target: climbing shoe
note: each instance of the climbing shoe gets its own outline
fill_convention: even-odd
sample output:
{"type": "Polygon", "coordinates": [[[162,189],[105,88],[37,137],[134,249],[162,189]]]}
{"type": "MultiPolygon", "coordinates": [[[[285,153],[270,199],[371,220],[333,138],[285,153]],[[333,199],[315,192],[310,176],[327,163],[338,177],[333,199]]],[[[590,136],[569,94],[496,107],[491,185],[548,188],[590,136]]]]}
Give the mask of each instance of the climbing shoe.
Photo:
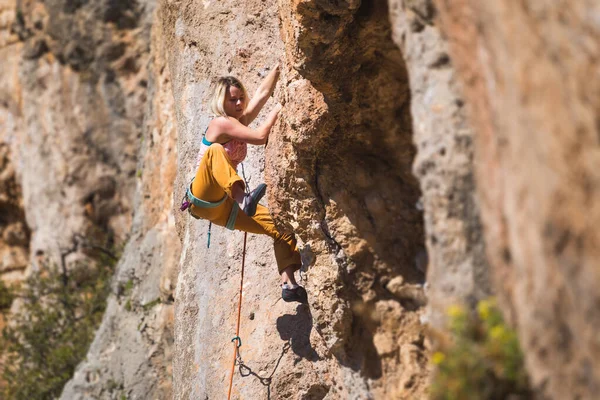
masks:
{"type": "Polygon", "coordinates": [[[254,190],[249,193],[245,195],[242,205],[243,211],[249,216],[255,216],[256,210],[258,203],[266,192],[267,185],[263,183],[258,185],[254,190]]]}
{"type": "Polygon", "coordinates": [[[294,288],[284,287],[282,289],[282,299],[286,302],[298,302],[304,304],[308,304],[308,299],[306,290],[302,286],[298,286],[294,288]]]}

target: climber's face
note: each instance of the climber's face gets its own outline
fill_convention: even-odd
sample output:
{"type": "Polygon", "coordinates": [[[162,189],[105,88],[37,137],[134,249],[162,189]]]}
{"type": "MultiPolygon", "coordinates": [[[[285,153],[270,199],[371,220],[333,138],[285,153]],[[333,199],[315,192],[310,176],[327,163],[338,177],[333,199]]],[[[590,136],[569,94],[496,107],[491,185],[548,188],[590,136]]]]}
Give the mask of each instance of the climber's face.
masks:
{"type": "Polygon", "coordinates": [[[238,119],[242,116],[245,108],[245,100],[244,94],[242,90],[234,86],[230,86],[227,90],[224,105],[224,110],[228,116],[238,119]]]}

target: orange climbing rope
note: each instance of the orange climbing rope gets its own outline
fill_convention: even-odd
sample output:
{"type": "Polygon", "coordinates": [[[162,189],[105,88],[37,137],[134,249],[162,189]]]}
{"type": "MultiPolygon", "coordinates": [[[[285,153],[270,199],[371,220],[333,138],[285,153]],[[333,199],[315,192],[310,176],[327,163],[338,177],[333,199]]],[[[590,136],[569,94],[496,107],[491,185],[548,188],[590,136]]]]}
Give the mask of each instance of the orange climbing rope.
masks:
{"type": "Polygon", "coordinates": [[[244,232],[244,241],[242,258],[241,277],[239,297],[236,336],[232,340],[234,347],[233,360],[231,368],[229,388],[228,395],[228,400],[230,400],[235,366],[237,360],[239,355],[239,347],[241,347],[241,340],[239,336],[241,315],[242,296],[243,286],[244,271],[247,237],[247,232],[244,232]]]}

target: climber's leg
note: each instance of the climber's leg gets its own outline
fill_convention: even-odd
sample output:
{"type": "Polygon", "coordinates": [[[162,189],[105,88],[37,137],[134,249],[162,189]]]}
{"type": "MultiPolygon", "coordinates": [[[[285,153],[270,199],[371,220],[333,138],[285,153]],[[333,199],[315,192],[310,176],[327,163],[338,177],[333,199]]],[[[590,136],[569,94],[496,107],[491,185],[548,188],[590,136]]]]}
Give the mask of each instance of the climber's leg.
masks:
{"type": "Polygon", "coordinates": [[[295,279],[294,272],[299,269],[296,265],[291,265],[287,267],[286,267],[281,274],[281,281],[282,285],[288,283],[292,285],[297,285],[297,283],[295,279]]]}
{"type": "Polygon", "coordinates": [[[237,181],[236,180],[231,187],[231,191],[232,197],[237,203],[242,204],[243,201],[245,196],[245,186],[243,182],[237,181]]]}
{"type": "Polygon", "coordinates": [[[250,217],[240,211],[236,222],[235,229],[253,233],[266,234],[274,239],[274,247],[278,270],[280,275],[287,269],[287,275],[291,275],[301,267],[301,259],[300,254],[297,249],[297,243],[293,234],[286,233],[284,234],[279,233],[275,227],[273,220],[267,208],[258,204],[254,217],[250,217]]]}
{"type": "Polygon", "coordinates": [[[296,240],[293,234],[282,234],[278,232],[268,211],[265,207],[259,205],[254,216],[249,218],[245,213],[240,212],[235,228],[241,230],[249,232],[266,234],[270,236],[274,239],[274,246],[276,259],[282,282],[282,299],[287,302],[293,302],[308,303],[306,290],[302,287],[297,285],[293,273],[301,268],[301,258],[296,245],[296,240]]]}
{"type": "MultiPolygon", "coordinates": [[[[202,208],[191,205],[191,211],[195,216],[209,220],[217,225],[226,226],[233,206],[238,207],[234,202],[234,198],[243,198],[244,189],[245,185],[230,163],[225,151],[221,145],[214,144],[209,147],[203,158],[192,185],[192,193],[197,197],[205,201],[215,202],[228,195],[223,204],[214,208],[202,208]]],[[[296,240],[293,234],[280,234],[276,229],[269,211],[261,205],[257,205],[255,215],[251,217],[241,210],[238,211],[234,229],[252,233],[265,234],[273,238],[275,254],[279,272],[284,284],[290,283],[293,293],[303,292],[304,295],[292,297],[286,296],[288,289],[284,286],[282,298],[286,301],[297,301],[306,302],[306,292],[296,284],[293,273],[301,268],[301,258],[296,245],[296,240]]]]}

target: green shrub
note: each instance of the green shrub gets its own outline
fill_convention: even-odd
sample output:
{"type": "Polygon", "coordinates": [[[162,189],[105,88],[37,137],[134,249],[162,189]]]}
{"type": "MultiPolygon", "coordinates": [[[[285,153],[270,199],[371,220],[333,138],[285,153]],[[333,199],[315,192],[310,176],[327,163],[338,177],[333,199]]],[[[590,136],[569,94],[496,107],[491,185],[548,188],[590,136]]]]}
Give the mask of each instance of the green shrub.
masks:
{"type": "Polygon", "coordinates": [[[161,299],[159,298],[157,298],[143,305],[142,307],[144,311],[147,311],[151,309],[155,306],[161,303],[161,299]]]}
{"type": "Polygon", "coordinates": [[[68,273],[61,273],[58,268],[49,268],[27,280],[18,294],[23,303],[19,313],[11,316],[11,325],[4,328],[0,340],[0,380],[5,383],[0,389],[0,399],[53,399],[59,396],[67,380],[71,378],[77,364],[84,359],[95,332],[101,321],[110,289],[110,279],[113,274],[115,259],[100,256],[97,261],[90,261],[88,265],[80,265],[68,273]]]}
{"type": "Polygon", "coordinates": [[[124,307],[126,311],[130,312],[133,308],[131,299],[130,298],[126,300],[128,301],[126,302],[124,307]]]}
{"type": "Polygon", "coordinates": [[[131,292],[134,286],[134,283],[132,279],[129,279],[126,283],[124,289],[126,295],[129,295],[131,292]]]}
{"type": "Polygon", "coordinates": [[[453,338],[445,344],[440,344],[440,348],[432,357],[432,362],[438,366],[431,388],[431,400],[456,400],[519,399],[531,398],[522,354],[516,333],[505,324],[501,313],[492,298],[479,303],[476,313],[470,313],[460,306],[452,306],[449,310],[449,327],[453,338]]]}
{"type": "Polygon", "coordinates": [[[0,280],[0,313],[6,312],[11,306],[12,302],[14,298],[14,291],[5,284],[4,281],[0,280]]]}

